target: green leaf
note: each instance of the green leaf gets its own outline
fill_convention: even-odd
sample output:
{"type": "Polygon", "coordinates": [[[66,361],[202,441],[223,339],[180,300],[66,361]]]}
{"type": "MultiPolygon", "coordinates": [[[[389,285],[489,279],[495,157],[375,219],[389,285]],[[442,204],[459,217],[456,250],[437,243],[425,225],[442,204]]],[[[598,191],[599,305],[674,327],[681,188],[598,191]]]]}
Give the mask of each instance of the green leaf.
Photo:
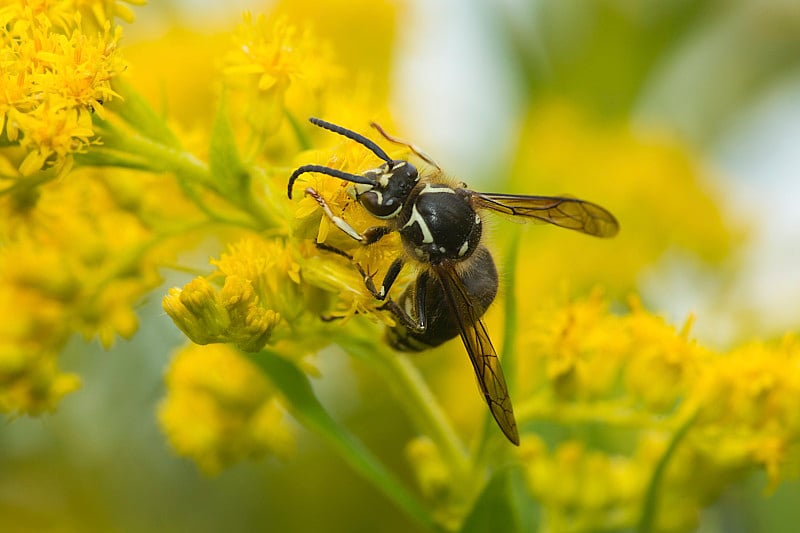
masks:
{"type": "Polygon", "coordinates": [[[116,167],[148,171],[152,171],[152,165],[147,161],[135,155],[130,154],[120,150],[110,149],[103,147],[93,147],[92,149],[84,153],[75,154],[75,162],[81,166],[116,167]]]}
{"type": "Polygon", "coordinates": [[[181,144],[167,124],[163,117],[157,113],[143,97],[127,83],[115,81],[114,90],[123,98],[112,100],[107,107],[124,120],[129,126],[142,135],[165,146],[177,149],[181,149],[181,144]]]}
{"type": "Polygon", "coordinates": [[[498,470],[487,484],[462,526],[460,533],[481,533],[489,531],[495,531],[507,533],[535,531],[538,517],[538,505],[529,496],[522,478],[522,474],[518,468],[509,467],[498,470]]]}
{"type": "Polygon", "coordinates": [[[293,363],[273,353],[263,351],[251,357],[253,361],[260,367],[289,402],[289,409],[298,421],[324,439],[349,463],[351,467],[382,492],[400,508],[420,524],[431,530],[439,529],[424,506],[402,485],[395,478],[364,445],[337,423],[324,408],[315,395],[308,377],[293,363]]]}
{"type": "Polygon", "coordinates": [[[222,189],[234,193],[237,197],[242,198],[247,194],[250,181],[249,171],[240,158],[233,129],[230,123],[225,97],[223,94],[211,132],[209,151],[209,167],[212,175],[222,189]]]}

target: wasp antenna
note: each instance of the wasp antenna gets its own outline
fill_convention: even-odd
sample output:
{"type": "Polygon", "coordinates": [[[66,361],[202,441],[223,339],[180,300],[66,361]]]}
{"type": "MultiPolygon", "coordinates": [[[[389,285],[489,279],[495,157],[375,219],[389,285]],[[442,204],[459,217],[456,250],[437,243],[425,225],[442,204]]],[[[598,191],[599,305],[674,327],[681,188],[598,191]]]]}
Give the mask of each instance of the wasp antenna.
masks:
{"type": "Polygon", "coordinates": [[[315,165],[311,164],[302,166],[296,169],[292,174],[288,183],[288,198],[292,199],[292,192],[294,183],[299,176],[305,173],[314,172],[324,174],[350,182],[375,186],[377,183],[373,180],[360,175],[353,174],[320,165],[315,165]]]}
{"type": "Polygon", "coordinates": [[[309,120],[314,125],[341,135],[355,141],[364,146],[371,151],[378,157],[387,163],[391,163],[392,159],[374,142],[363,135],[334,124],[312,116],[309,120]]]}
{"type": "Polygon", "coordinates": [[[438,164],[416,146],[408,142],[389,134],[376,122],[371,122],[370,125],[380,133],[384,138],[393,143],[406,147],[423,160],[437,169],[441,171],[441,169],[438,164]]]}

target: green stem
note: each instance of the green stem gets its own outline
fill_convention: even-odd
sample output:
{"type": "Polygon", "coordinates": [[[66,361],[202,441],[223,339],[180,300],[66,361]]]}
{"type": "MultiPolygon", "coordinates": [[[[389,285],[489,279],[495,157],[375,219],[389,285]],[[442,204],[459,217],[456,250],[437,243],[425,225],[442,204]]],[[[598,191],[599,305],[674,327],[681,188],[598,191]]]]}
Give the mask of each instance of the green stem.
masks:
{"type": "Polygon", "coordinates": [[[221,195],[221,191],[217,187],[207,165],[198,159],[192,154],[181,149],[171,147],[137,134],[126,134],[122,132],[115,132],[112,139],[107,139],[108,145],[119,151],[130,154],[136,154],[136,158],[146,163],[151,171],[162,172],[173,172],[182,178],[203,186],[221,195]]]}
{"type": "Polygon", "coordinates": [[[158,172],[173,172],[189,198],[214,219],[225,218],[212,212],[197,194],[192,191],[192,186],[198,185],[207,189],[224,201],[253,220],[255,229],[271,229],[279,226],[279,219],[268,212],[248,193],[235,197],[220,188],[208,166],[192,154],[182,149],[166,145],[133,132],[124,132],[106,123],[104,137],[108,146],[113,148],[100,148],[95,154],[99,161],[87,160],[91,164],[99,164],[104,156],[110,164],[158,172]]]}
{"type": "Polygon", "coordinates": [[[316,397],[306,376],[294,364],[274,353],[265,351],[251,358],[269,377],[273,384],[277,386],[288,401],[290,409],[297,420],[326,441],[355,470],[416,521],[428,529],[435,531],[440,530],[427,510],[384,466],[364,445],[342,427],[330,416],[316,397]]]}
{"type": "Polygon", "coordinates": [[[381,373],[385,381],[393,388],[395,395],[402,404],[404,409],[422,432],[430,437],[440,451],[457,483],[467,481],[470,472],[468,455],[464,446],[458,437],[449,420],[418,370],[405,355],[394,352],[385,344],[376,342],[376,337],[374,332],[365,336],[347,336],[342,343],[343,347],[351,353],[360,357],[381,373]]]}
{"type": "Polygon", "coordinates": [[[674,434],[671,441],[656,465],[651,479],[646,491],[641,517],[637,529],[637,533],[651,533],[654,529],[656,523],[659,491],[662,482],[668,465],[679,445],[687,434],[696,419],[696,413],[687,418],[687,419],[677,430],[674,434]]]}
{"type": "Polygon", "coordinates": [[[408,356],[391,353],[385,359],[388,368],[396,380],[395,382],[405,391],[404,398],[407,404],[407,409],[411,409],[422,418],[430,436],[442,452],[451,469],[456,480],[465,479],[469,468],[469,463],[465,448],[456,433],[445,413],[424,380],[418,369],[413,365],[408,356]]]}
{"type": "Polygon", "coordinates": [[[292,129],[301,151],[309,150],[311,147],[311,143],[297,119],[285,108],[285,115],[292,129]]]}

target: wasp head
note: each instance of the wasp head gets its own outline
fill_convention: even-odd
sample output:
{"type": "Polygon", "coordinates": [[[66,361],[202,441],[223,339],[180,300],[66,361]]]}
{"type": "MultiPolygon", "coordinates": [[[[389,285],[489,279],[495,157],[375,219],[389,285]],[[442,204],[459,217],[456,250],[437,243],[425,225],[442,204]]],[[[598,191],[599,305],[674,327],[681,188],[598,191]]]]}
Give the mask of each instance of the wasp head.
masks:
{"type": "Polygon", "coordinates": [[[417,169],[407,161],[399,160],[391,160],[377,168],[366,171],[361,175],[371,183],[357,183],[353,185],[354,196],[370,214],[378,218],[387,219],[395,217],[400,211],[409,195],[419,180],[417,169]]]}

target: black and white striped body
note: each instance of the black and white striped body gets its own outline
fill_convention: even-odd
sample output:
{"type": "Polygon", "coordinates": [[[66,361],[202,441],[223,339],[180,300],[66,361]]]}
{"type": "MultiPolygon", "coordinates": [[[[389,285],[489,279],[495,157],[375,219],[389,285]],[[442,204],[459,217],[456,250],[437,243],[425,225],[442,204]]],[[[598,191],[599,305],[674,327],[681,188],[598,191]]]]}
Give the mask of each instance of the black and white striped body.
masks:
{"type": "Polygon", "coordinates": [[[359,232],[331,208],[326,201],[314,188],[307,187],[304,192],[315,199],[327,218],[344,233],[364,245],[371,245],[392,232],[400,232],[404,249],[387,269],[378,287],[373,276],[344,251],[318,242],[316,246],[349,259],[362,275],[366,288],[398,321],[385,335],[395,349],[417,351],[436,346],[460,335],[478,381],[479,388],[496,422],[510,442],[519,446],[520,439],[508,390],[499,360],[482,317],[498,292],[498,275],[490,253],[481,243],[482,221],[477,210],[487,210],[562,227],[597,237],[614,237],[620,226],[612,214],[598,205],[567,196],[538,196],[475,192],[462,186],[450,186],[436,163],[413,145],[389,135],[378,124],[372,124],[385,139],[406,148],[433,168],[421,180],[416,168],[407,161],[393,159],[372,140],[356,132],[317,118],[310,118],[313,124],[359,143],[384,162],[379,167],[357,174],[317,164],[308,164],[295,169],[288,181],[287,192],[291,200],[294,182],[304,173],[317,173],[350,182],[349,193],[372,215],[383,223],[359,232]],[[417,277],[396,300],[389,294],[405,263],[410,261],[418,265],[417,277]]]}
{"type": "Polygon", "coordinates": [[[482,225],[480,217],[471,206],[469,196],[464,189],[455,189],[443,184],[424,183],[416,187],[409,196],[407,206],[398,215],[397,225],[407,252],[417,261],[434,265],[446,261],[462,261],[470,257],[479,244],[482,232],[482,225]]]}
{"type": "MultiPolygon", "coordinates": [[[[399,231],[408,259],[421,265],[421,275],[397,298],[397,304],[411,321],[425,324],[425,331],[416,331],[401,322],[386,332],[387,340],[394,348],[405,351],[420,351],[437,346],[459,335],[459,327],[445,297],[438,277],[425,274],[425,270],[445,262],[457,263],[465,293],[481,317],[496,296],[498,285],[497,271],[488,250],[480,245],[482,234],[482,220],[472,205],[469,191],[442,183],[418,182],[414,167],[405,161],[393,166],[387,165],[365,172],[364,176],[377,182],[378,186],[353,185],[351,193],[368,211],[387,222],[393,231],[399,231]],[[401,207],[386,205],[388,199],[401,197],[405,194],[401,207]],[[413,188],[408,189],[408,183],[413,183],[413,188]]],[[[390,285],[395,278],[390,269],[386,279],[376,291],[381,297],[387,294],[387,279],[390,285]]]]}

